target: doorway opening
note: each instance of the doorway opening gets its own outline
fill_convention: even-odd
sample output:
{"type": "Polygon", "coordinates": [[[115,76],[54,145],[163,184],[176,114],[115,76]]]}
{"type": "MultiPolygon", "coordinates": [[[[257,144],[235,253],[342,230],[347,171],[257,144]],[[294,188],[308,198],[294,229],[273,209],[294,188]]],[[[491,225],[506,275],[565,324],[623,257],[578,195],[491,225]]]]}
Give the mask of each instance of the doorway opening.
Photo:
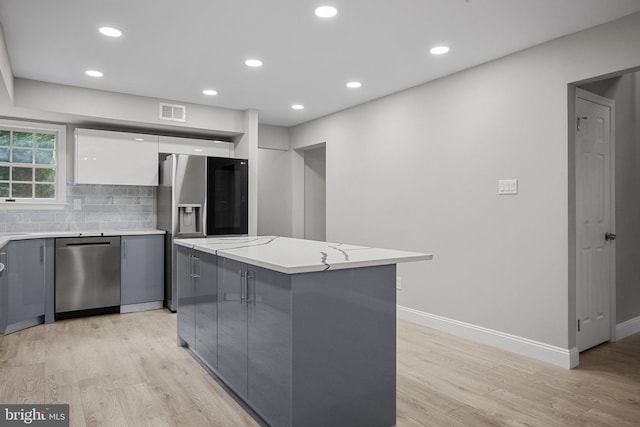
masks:
{"type": "Polygon", "coordinates": [[[304,238],[309,240],[326,241],[326,147],[323,143],[321,146],[315,147],[304,151],[304,238]]]}
{"type": "Polygon", "coordinates": [[[612,339],[612,316],[615,306],[615,233],[615,181],[615,133],[615,101],[581,89],[576,89],[575,109],[576,113],[575,125],[576,215],[576,302],[577,324],[576,345],[580,352],[612,339]]]}
{"type": "Polygon", "coordinates": [[[638,184],[640,180],[640,70],[626,70],[615,74],[570,85],[569,146],[570,217],[573,222],[570,226],[570,282],[576,285],[570,287],[570,319],[575,319],[575,328],[570,328],[569,342],[580,351],[610,340],[615,341],[640,331],[640,192],[638,184]]]}

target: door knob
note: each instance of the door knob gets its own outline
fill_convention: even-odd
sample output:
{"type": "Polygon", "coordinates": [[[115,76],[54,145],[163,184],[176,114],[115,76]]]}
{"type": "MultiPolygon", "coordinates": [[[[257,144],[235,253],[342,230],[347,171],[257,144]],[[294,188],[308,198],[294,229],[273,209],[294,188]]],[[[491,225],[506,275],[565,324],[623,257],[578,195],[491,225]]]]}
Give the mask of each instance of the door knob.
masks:
{"type": "Polygon", "coordinates": [[[608,241],[614,241],[616,238],[616,234],[607,232],[605,235],[605,240],[608,241]]]}

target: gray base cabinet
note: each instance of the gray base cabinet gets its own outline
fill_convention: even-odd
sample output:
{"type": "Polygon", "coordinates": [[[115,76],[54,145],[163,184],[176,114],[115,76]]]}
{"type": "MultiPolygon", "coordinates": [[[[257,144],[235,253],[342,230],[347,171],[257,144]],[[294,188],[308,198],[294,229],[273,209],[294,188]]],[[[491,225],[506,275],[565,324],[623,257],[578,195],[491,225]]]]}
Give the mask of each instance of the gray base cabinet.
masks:
{"type": "Polygon", "coordinates": [[[125,305],[155,302],[164,300],[164,235],[140,235],[136,236],[121,236],[121,304],[125,305]]]}
{"type": "Polygon", "coordinates": [[[292,380],[292,426],[317,427],[327,426],[340,427],[360,426],[375,427],[390,427],[396,424],[396,292],[395,287],[396,265],[387,265],[292,275],[292,380]]]}
{"type": "Polygon", "coordinates": [[[186,346],[259,415],[272,427],[391,427],[396,423],[396,265],[390,265],[296,274],[285,274],[179,246],[177,250],[178,304],[178,336],[181,345],[186,346]]]}
{"type": "Polygon", "coordinates": [[[200,356],[211,368],[216,369],[218,362],[218,353],[217,349],[218,335],[218,330],[217,326],[218,318],[218,296],[217,271],[217,257],[207,253],[197,252],[194,256],[195,320],[195,350],[200,356]]]}
{"type": "Polygon", "coordinates": [[[199,356],[212,369],[216,369],[218,362],[217,344],[218,340],[218,300],[217,269],[217,257],[211,254],[194,251],[177,245],[177,266],[176,264],[178,303],[177,308],[178,334],[181,344],[187,346],[199,356]]]}
{"type": "Polygon", "coordinates": [[[229,259],[221,258],[218,266],[219,288],[218,319],[218,372],[228,384],[232,386],[235,392],[243,398],[247,399],[247,365],[248,361],[247,346],[248,331],[247,326],[247,307],[245,301],[245,284],[246,264],[229,259]]]}
{"type": "Polygon", "coordinates": [[[177,245],[177,260],[175,268],[177,276],[177,323],[178,335],[182,345],[192,348],[195,348],[195,289],[193,273],[193,261],[194,251],[177,245]]]}
{"type": "Polygon", "coordinates": [[[6,247],[0,250],[0,309],[0,334],[4,334],[6,329],[7,313],[7,307],[8,281],[7,262],[7,258],[6,247]]]}
{"type": "Polygon", "coordinates": [[[249,356],[248,371],[248,398],[257,411],[276,426],[287,426],[291,424],[292,339],[291,285],[290,276],[270,270],[249,265],[249,284],[253,289],[251,300],[248,304],[248,345],[247,351],[249,356]]]}
{"type": "Polygon", "coordinates": [[[31,239],[11,242],[3,249],[6,255],[5,269],[2,280],[6,281],[5,288],[5,301],[6,312],[4,322],[5,326],[4,333],[9,333],[44,322],[46,313],[50,319],[53,313],[47,313],[51,307],[48,297],[51,293],[53,286],[53,276],[51,244],[47,244],[47,239],[31,239]]]}
{"type": "MultiPolygon", "coordinates": [[[[28,239],[11,241],[0,250],[0,263],[5,267],[0,273],[0,334],[6,334],[42,323],[51,323],[55,321],[55,238],[46,239],[28,239]]],[[[159,308],[164,298],[164,235],[122,236],[121,271],[121,304],[133,307],[138,304],[158,303],[159,308]]]]}
{"type": "Polygon", "coordinates": [[[276,426],[291,425],[291,287],[288,275],[228,259],[219,258],[218,282],[220,286],[218,351],[219,355],[218,374],[264,418],[276,426]]]}
{"type": "MultiPolygon", "coordinates": [[[[270,425],[276,427],[389,427],[396,424],[396,316],[395,265],[288,275],[217,256],[217,325],[213,321],[214,307],[203,304],[202,281],[214,271],[213,263],[207,271],[197,266],[207,254],[178,246],[178,332],[182,345],[195,346],[194,354],[202,359],[203,348],[213,348],[213,343],[217,343],[217,366],[209,363],[216,375],[270,425]],[[198,319],[208,315],[212,321],[199,323],[198,319]],[[206,340],[211,340],[207,347],[203,347],[206,340]]],[[[213,292],[213,281],[208,277],[205,281],[212,287],[208,292],[213,292]]]]}

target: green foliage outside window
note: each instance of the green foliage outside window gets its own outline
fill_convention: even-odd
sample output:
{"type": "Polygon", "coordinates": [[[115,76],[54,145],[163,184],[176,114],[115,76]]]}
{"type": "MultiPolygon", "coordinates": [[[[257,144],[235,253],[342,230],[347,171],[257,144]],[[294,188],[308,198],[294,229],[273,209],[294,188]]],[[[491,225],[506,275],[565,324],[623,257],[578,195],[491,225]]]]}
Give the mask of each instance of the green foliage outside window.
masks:
{"type": "Polygon", "coordinates": [[[35,171],[35,181],[38,182],[55,182],[56,174],[54,169],[36,168],[35,171]]]}
{"type": "Polygon", "coordinates": [[[11,136],[11,132],[9,131],[4,130],[0,130],[0,146],[9,146],[10,144],[11,136]]]}
{"type": "Polygon", "coordinates": [[[56,195],[56,134],[8,130],[0,129],[0,198],[43,199],[55,199],[56,195]]]}

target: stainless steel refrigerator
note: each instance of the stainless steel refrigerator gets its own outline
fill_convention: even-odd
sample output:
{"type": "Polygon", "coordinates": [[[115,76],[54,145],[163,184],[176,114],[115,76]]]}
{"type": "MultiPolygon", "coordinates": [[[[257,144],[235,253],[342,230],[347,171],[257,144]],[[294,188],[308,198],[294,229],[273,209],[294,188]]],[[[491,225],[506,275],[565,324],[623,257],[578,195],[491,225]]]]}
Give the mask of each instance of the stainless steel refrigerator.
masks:
{"type": "Polygon", "coordinates": [[[210,235],[240,235],[248,233],[248,160],[242,159],[170,154],[160,164],[160,182],[157,194],[157,227],[167,232],[165,254],[165,306],[174,312],[177,307],[177,277],[175,269],[177,255],[173,243],[173,238],[195,238],[210,235]]]}
{"type": "Polygon", "coordinates": [[[176,265],[176,253],[173,243],[173,238],[183,238],[202,237],[206,236],[205,223],[206,225],[207,172],[206,165],[207,157],[172,154],[160,163],[160,182],[157,194],[157,227],[167,232],[165,243],[165,306],[175,312],[177,305],[176,295],[177,289],[176,271],[172,267],[176,265]]]}

